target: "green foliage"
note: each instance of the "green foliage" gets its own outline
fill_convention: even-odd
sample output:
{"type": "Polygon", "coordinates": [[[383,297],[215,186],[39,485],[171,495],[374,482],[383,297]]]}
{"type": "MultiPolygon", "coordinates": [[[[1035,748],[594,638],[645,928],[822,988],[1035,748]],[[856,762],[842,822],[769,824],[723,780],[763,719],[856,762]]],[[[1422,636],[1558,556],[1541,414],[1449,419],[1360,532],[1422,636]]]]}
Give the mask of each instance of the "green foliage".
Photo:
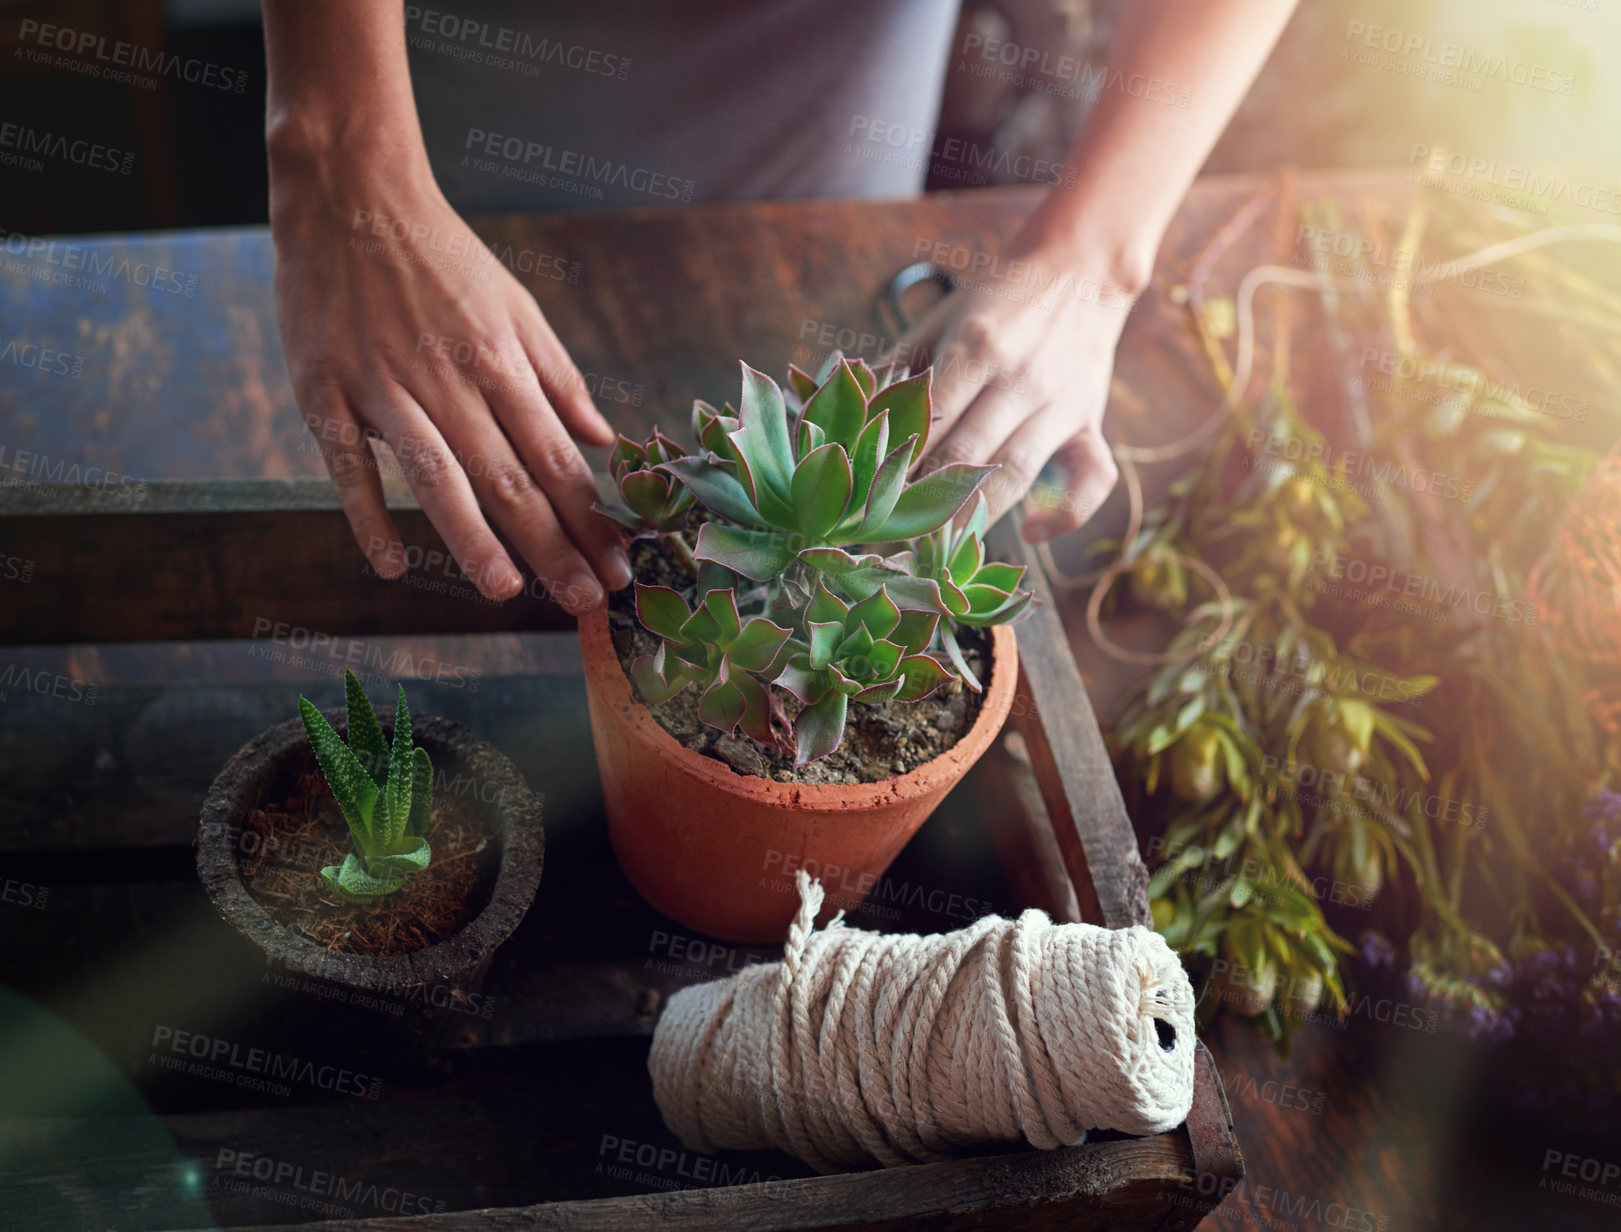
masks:
{"type": "Polygon", "coordinates": [[[299,708],[312,748],[345,819],[356,850],[347,853],[342,865],[322,868],[321,877],[332,890],[350,902],[367,903],[401,888],[411,876],[428,868],[431,853],[424,834],[431,818],[433,773],[428,753],[412,745],[411,722],[403,687],[399,687],[392,747],[386,743],[373,709],[353,671],[345,669],[348,745],[309,699],[299,697],[299,708]]]}
{"type": "Polygon", "coordinates": [[[638,585],[638,615],[661,646],[632,667],[643,698],[656,705],[691,685],[701,691],[700,716],[713,727],[743,734],[770,749],[792,750],[800,766],[836,749],[841,741],[849,704],[917,700],[945,685],[979,689],[953,629],[1013,622],[1024,615],[1033,595],[1021,587],[1024,568],[986,562],[983,544],[986,514],[980,488],[994,467],[952,464],[918,477],[912,473],[926,446],[932,414],[930,374],[833,355],[815,377],[791,366],[786,389],[744,364],[738,409],[696,402],[691,420],[698,451],[687,455],[661,439],[615,450],[623,504],[602,509],[628,530],[665,532],[678,559],[688,552],[676,535],[693,501],[704,511],[690,553],[694,582],[683,591],[638,585]],[[678,486],[681,497],[637,478],[648,473],[678,486]],[[646,491],[639,506],[626,493],[627,477],[646,491]],[[954,520],[973,502],[975,511],[954,527],[954,520]]]}

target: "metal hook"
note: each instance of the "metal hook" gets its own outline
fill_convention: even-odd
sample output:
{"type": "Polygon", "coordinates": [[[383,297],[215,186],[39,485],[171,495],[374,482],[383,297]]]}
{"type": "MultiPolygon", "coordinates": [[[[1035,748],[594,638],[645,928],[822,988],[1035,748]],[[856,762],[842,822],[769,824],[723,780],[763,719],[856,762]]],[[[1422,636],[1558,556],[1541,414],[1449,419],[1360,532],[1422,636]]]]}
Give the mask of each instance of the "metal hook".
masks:
{"type": "MultiPolygon", "coordinates": [[[[892,314],[900,332],[910,327],[913,323],[906,313],[903,301],[906,294],[914,287],[925,282],[932,282],[940,286],[947,294],[956,289],[957,283],[955,277],[948,268],[932,261],[918,261],[900,270],[889,282],[883,303],[892,314]]],[[[884,327],[889,328],[893,322],[883,321],[884,327]]]]}

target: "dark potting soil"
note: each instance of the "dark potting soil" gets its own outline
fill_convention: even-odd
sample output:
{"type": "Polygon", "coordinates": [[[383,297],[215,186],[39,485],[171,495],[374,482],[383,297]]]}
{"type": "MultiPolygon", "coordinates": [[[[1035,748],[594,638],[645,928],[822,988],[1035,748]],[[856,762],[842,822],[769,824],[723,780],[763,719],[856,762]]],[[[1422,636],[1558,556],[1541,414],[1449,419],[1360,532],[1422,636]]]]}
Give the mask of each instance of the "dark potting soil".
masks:
{"type": "Polygon", "coordinates": [[[327,949],[368,956],[387,956],[418,950],[447,939],[470,923],[490,901],[500,863],[500,847],[477,802],[438,791],[426,836],[431,854],[430,866],[410,879],[404,887],[367,905],[349,903],[335,894],[320,876],[321,867],[341,864],[353,845],[343,815],[323,777],[316,769],[287,774],[248,815],[237,859],[244,887],[278,925],[294,930],[327,949]]]}
{"type": "MultiPolygon", "coordinates": [[[[729,736],[698,718],[699,691],[691,685],[668,701],[648,708],[661,726],[686,747],[723,763],[738,773],[793,783],[838,784],[872,783],[904,774],[948,751],[971,728],[981,709],[983,696],[954,683],[915,703],[850,704],[843,742],[833,753],[796,770],[792,751],[771,751],[740,734],[729,736]]],[[[633,585],[610,595],[609,624],[622,669],[627,670],[640,655],[654,653],[660,640],[641,625],[635,611],[635,590],[633,585]]],[[[633,571],[642,584],[667,586],[686,594],[693,578],[658,539],[640,539],[628,545],[633,571]]],[[[959,627],[958,638],[964,657],[981,683],[987,681],[991,638],[984,629],[959,627]]],[[[792,719],[801,707],[796,699],[784,693],[785,711],[792,719]]]]}

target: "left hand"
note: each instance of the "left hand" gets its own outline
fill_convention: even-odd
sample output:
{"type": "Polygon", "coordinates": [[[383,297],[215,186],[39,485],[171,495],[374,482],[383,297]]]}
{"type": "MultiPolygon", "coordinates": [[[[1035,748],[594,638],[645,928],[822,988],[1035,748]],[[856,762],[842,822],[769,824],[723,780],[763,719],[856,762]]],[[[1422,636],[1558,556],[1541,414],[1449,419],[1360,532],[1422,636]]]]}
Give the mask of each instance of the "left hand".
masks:
{"type": "Polygon", "coordinates": [[[1058,245],[1023,245],[1015,239],[1011,255],[996,258],[989,274],[971,274],[901,338],[894,355],[918,371],[932,362],[934,419],[924,467],[929,469],[955,462],[1001,464],[984,486],[992,524],[1023,497],[1048,459],[1056,459],[1068,475],[1061,495],[1030,515],[1022,526],[1024,539],[1038,543],[1077,529],[1096,513],[1118,479],[1118,469],[1101,429],[1117,343],[1134,295],[1087,274],[1087,259],[1058,245]]]}

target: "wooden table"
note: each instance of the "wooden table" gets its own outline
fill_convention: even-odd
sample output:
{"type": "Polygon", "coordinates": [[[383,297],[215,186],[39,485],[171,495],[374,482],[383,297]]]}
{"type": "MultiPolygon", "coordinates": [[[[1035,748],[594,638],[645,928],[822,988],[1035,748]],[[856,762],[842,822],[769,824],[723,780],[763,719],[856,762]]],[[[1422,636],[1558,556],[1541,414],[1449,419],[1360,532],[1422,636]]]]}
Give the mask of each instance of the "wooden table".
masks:
{"type": "MultiPolygon", "coordinates": [[[[479,230],[501,249],[544,255],[543,267],[576,271],[575,279],[525,278],[578,363],[611,391],[602,409],[631,436],[655,422],[682,427],[692,397],[726,397],[739,356],[769,370],[819,359],[829,335],[873,356],[896,335],[875,308],[890,275],[938,242],[990,252],[1035,200],[1027,191],[942,196],[894,205],[805,204],[708,207],[682,211],[487,220],[479,230]]],[[[0,373],[0,466],[15,465],[19,450],[46,457],[45,470],[76,463],[134,479],[319,476],[320,460],[307,445],[282,366],[269,287],[271,248],[262,230],[59,241],[55,250],[0,254],[0,317],[8,334],[76,357],[82,376],[0,373]],[[88,290],[45,282],[80,270],[94,256],[102,285],[88,290]],[[169,292],[140,285],[142,265],[174,275],[169,292]]],[[[1387,1228],[1547,1226],[1604,1227],[1614,1208],[1537,1193],[1545,1150],[1566,1145],[1544,1129],[1525,1139],[1468,1117],[1470,1094],[1482,1079],[1465,1062],[1438,1068],[1422,1042],[1369,1022],[1303,1031],[1292,1059],[1281,1063],[1238,1022],[1219,1020],[1210,1040],[1246,1151],[1250,1179],[1222,1212],[1222,1227],[1387,1228]]],[[[1147,443],[1170,438],[1214,404],[1208,369],[1167,289],[1181,281],[1211,235],[1254,197],[1256,180],[1224,179],[1199,183],[1177,218],[1161,256],[1162,279],[1135,311],[1122,343],[1109,428],[1114,437],[1147,443]]],[[[93,680],[151,684],[182,668],[278,679],[276,666],[219,648],[56,650],[44,645],[12,657],[93,680]]],[[[155,636],[191,621],[249,638],[248,622],[275,612],[275,594],[244,595],[227,584],[197,594],[183,621],[158,597],[98,616],[92,600],[78,617],[155,636]]],[[[1397,174],[1303,176],[1296,189],[1391,224],[1412,191],[1397,174]]],[[[1265,204],[1209,279],[1229,292],[1237,271],[1262,259],[1295,260],[1292,212],[1265,204]]],[[[1105,722],[1131,676],[1089,647],[1072,604],[1065,607],[1079,663],[1105,722]]],[[[543,634],[515,634],[496,648],[487,670],[542,667],[562,652],[543,634]]],[[[309,570],[287,581],[318,591],[329,570],[355,570],[354,550],[339,536],[309,544],[309,570]]],[[[1,641],[53,642],[48,609],[0,612],[1,641]]],[[[75,563],[68,540],[34,567],[43,592],[75,563]]],[[[1541,352],[1508,363],[1559,364],[1557,336],[1541,352]]],[[[1514,333],[1514,322],[1492,318],[1477,345],[1514,333]]],[[[590,755],[585,746],[551,750],[558,768],[590,755]]],[[[409,1136],[446,1132],[425,1108],[409,1136]]],[[[1122,521],[1112,505],[1097,522],[1098,534],[1122,521]]],[[[501,700],[525,708],[553,704],[537,696],[501,700]]],[[[523,627],[524,616],[495,617],[489,627],[523,627]]],[[[548,799],[548,816],[568,807],[567,791],[548,799]]],[[[134,928],[148,907],[132,900],[125,909],[134,928]]],[[[374,631],[387,633],[388,610],[379,605],[374,631]]],[[[286,1153],[293,1154],[299,1131],[289,1124],[286,1153]]],[[[177,579],[196,563],[177,557],[177,579]]],[[[475,652],[454,641],[446,654],[475,652]]],[[[118,534],[116,518],[98,532],[118,534]]]]}

